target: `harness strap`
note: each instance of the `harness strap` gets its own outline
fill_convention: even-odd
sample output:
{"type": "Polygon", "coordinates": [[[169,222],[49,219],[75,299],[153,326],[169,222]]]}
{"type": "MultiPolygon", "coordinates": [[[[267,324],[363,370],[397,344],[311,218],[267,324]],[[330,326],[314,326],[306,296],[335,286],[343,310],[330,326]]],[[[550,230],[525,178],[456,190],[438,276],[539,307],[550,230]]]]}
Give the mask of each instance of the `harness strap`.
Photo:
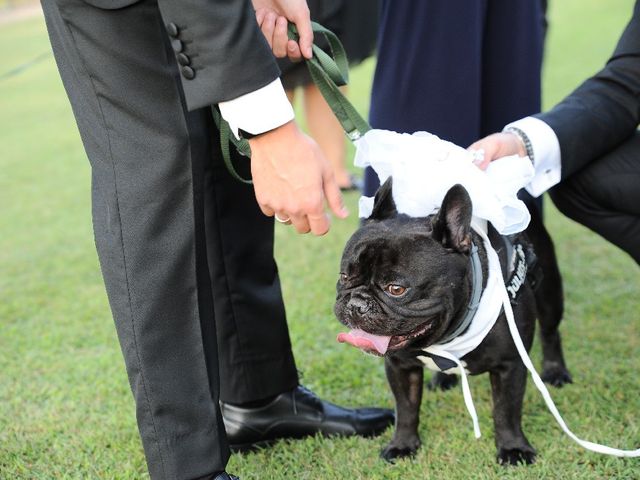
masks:
{"type": "Polygon", "coordinates": [[[511,303],[516,304],[518,295],[527,278],[528,268],[527,260],[523,246],[519,243],[512,245],[511,256],[509,262],[513,263],[510,267],[511,270],[509,278],[506,280],[505,285],[510,298],[511,303]]]}
{"type": "Polygon", "coordinates": [[[531,249],[524,246],[517,235],[503,235],[501,238],[505,249],[506,261],[503,267],[503,274],[507,291],[510,297],[510,301],[514,306],[517,302],[517,297],[526,281],[533,287],[532,283],[534,279],[530,270],[536,266],[537,260],[535,255],[531,249]]]}
{"type": "MultiPolygon", "coordinates": [[[[324,36],[328,42],[330,55],[315,44],[312,45],[313,55],[311,59],[304,59],[312,79],[327,102],[350,140],[355,141],[372,128],[342,93],[338,87],[348,84],[348,62],[345,50],[337,36],[332,32],[316,22],[311,22],[313,32],[324,36]]],[[[229,143],[233,144],[242,156],[251,157],[251,151],[247,139],[237,139],[231,132],[230,126],[222,117],[217,106],[212,108],[214,120],[220,131],[220,142],[222,156],[226,167],[234,179],[250,185],[252,180],[243,178],[238,174],[232,162],[229,143]]],[[[297,41],[299,37],[296,27],[290,22],[287,30],[290,39],[297,41]]]]}
{"type": "MultiPolygon", "coordinates": [[[[312,22],[312,28],[314,33],[322,34],[328,42],[331,53],[330,55],[315,44],[313,46],[313,57],[306,60],[306,65],[313,80],[335,115],[350,140],[355,141],[371,129],[370,125],[357,111],[341,92],[339,87],[348,84],[348,62],[344,48],[335,34],[316,22],[312,22]]],[[[290,39],[297,41],[299,37],[295,26],[290,23],[288,33],[290,39]]]]}

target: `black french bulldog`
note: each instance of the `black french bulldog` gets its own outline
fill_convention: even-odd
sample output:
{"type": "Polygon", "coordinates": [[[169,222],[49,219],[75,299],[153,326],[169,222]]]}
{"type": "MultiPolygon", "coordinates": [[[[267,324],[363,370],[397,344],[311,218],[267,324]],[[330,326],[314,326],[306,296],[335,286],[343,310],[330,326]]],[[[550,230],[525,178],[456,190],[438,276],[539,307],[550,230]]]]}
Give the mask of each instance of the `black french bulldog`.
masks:
{"type": "MultiPolygon", "coordinates": [[[[372,214],[348,241],[342,257],[335,312],[340,322],[353,330],[339,335],[339,340],[356,346],[367,352],[384,356],[386,374],[396,402],[396,420],[394,437],[380,454],[386,461],[415,454],[421,443],[418,433],[419,413],[423,388],[424,363],[416,357],[424,354],[422,349],[440,342],[458,327],[467,310],[472,292],[472,270],[470,263],[472,245],[477,246],[483,275],[483,290],[487,280],[487,254],[481,238],[471,227],[472,203],[466,189],[460,185],[453,186],[447,193],[437,214],[422,218],[414,218],[398,213],[392,197],[392,182],[390,178],[377,192],[372,214]]],[[[520,428],[527,372],[516,349],[503,312],[479,346],[462,357],[470,374],[490,373],[493,399],[493,414],[498,462],[502,464],[534,463],[536,453],[520,428]]],[[[558,326],[563,312],[562,285],[552,242],[536,209],[530,207],[532,219],[525,235],[537,254],[537,262],[545,276],[534,292],[529,275],[512,303],[517,327],[528,351],[533,340],[536,314],[540,322],[543,353],[543,380],[557,387],[572,381],[563,358],[558,326]]],[[[507,272],[506,244],[495,230],[489,226],[488,237],[500,260],[504,276],[507,272]]],[[[431,388],[448,389],[457,383],[457,376],[438,372],[432,377],[431,388]]]]}

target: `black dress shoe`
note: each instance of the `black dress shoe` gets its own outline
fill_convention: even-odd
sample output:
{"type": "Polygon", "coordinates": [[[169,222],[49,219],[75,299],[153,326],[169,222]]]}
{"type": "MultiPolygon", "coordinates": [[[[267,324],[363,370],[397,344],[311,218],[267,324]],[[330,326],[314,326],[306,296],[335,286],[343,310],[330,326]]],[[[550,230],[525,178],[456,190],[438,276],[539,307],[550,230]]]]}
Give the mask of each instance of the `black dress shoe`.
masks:
{"type": "Polygon", "coordinates": [[[237,477],[233,475],[231,475],[223,471],[212,479],[213,480],[240,480],[239,477],[237,477]]]}
{"type": "Polygon", "coordinates": [[[322,400],[301,385],[289,392],[282,393],[266,405],[255,408],[247,408],[221,403],[221,409],[230,446],[233,451],[244,451],[268,445],[279,439],[292,438],[300,438],[318,433],[327,436],[349,436],[353,435],[374,436],[381,433],[394,422],[394,410],[378,408],[347,409],[322,400]]]}
{"type": "Polygon", "coordinates": [[[239,477],[234,476],[229,474],[224,471],[222,471],[222,472],[210,474],[203,477],[200,477],[194,480],[240,480],[239,477]]]}

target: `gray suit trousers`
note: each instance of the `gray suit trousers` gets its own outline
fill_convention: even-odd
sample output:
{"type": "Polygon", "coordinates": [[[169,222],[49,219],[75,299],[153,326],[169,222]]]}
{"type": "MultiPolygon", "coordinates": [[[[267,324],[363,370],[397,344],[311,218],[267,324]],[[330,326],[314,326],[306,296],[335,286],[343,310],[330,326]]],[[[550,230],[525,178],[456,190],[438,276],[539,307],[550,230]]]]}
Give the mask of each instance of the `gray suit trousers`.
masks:
{"type": "MultiPolygon", "coordinates": [[[[217,400],[239,403],[271,396],[294,387],[298,380],[290,345],[273,251],[273,222],[260,213],[251,188],[232,179],[223,167],[209,107],[187,112],[177,66],[157,4],[153,0],[143,1],[122,9],[103,10],[78,0],[43,0],[46,22],[59,70],[73,110],[92,169],[92,211],[95,239],[106,288],[135,401],[139,429],[152,479],[189,479],[224,469],[229,454],[217,400]]],[[[238,158],[236,164],[247,168],[248,159],[238,158]]]]}

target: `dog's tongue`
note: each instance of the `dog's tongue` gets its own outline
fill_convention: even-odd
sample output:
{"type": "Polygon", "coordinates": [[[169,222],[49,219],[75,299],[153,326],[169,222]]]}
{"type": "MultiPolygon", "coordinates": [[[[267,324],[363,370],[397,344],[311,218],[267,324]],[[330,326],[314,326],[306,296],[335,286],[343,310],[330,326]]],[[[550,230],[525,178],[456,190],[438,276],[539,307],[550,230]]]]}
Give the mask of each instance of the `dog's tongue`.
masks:
{"type": "Polygon", "coordinates": [[[374,350],[378,352],[382,355],[386,354],[391,337],[387,336],[374,335],[359,329],[353,329],[346,333],[339,333],[336,340],[341,343],[347,343],[365,350],[374,350]]]}

